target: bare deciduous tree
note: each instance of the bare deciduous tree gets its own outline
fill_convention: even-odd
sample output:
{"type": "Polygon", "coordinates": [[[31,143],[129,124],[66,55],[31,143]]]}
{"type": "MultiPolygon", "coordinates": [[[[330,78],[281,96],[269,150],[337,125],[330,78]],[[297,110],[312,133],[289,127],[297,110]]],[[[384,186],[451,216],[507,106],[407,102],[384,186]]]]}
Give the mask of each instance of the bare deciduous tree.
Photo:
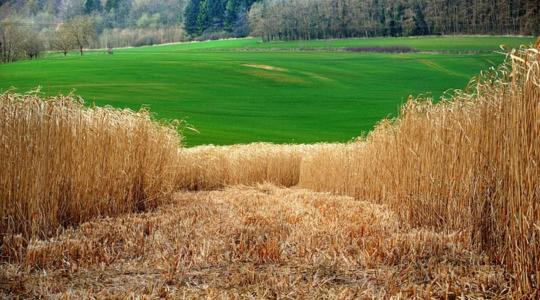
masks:
{"type": "Polygon", "coordinates": [[[379,0],[264,0],[253,5],[249,14],[251,34],[260,36],[266,41],[270,40],[313,39],[357,37],[425,35],[436,34],[520,34],[535,35],[540,33],[540,0],[521,0],[517,1],[499,0],[379,0]]]}
{"type": "Polygon", "coordinates": [[[24,37],[22,30],[17,26],[17,21],[14,19],[9,19],[9,18],[0,22],[0,62],[5,63],[11,62],[17,59],[20,54],[24,37]]]}
{"type": "Polygon", "coordinates": [[[53,48],[60,51],[66,56],[69,50],[73,49],[75,46],[74,40],[68,27],[64,24],[61,24],[57,29],[53,40],[52,43],[53,48]]]}
{"type": "Polygon", "coordinates": [[[248,19],[249,25],[251,32],[252,35],[258,36],[262,36],[264,32],[263,28],[262,19],[263,18],[262,11],[262,4],[260,3],[254,3],[248,13],[248,19]]]}
{"type": "Polygon", "coordinates": [[[89,46],[92,40],[96,39],[96,32],[91,20],[89,17],[79,16],[72,19],[65,24],[66,29],[74,44],[79,50],[81,55],[83,55],[83,49],[89,46]]]}
{"type": "Polygon", "coordinates": [[[35,31],[27,30],[24,33],[24,40],[21,44],[21,49],[29,59],[34,59],[38,58],[39,54],[44,50],[44,43],[43,41],[35,31]]]}

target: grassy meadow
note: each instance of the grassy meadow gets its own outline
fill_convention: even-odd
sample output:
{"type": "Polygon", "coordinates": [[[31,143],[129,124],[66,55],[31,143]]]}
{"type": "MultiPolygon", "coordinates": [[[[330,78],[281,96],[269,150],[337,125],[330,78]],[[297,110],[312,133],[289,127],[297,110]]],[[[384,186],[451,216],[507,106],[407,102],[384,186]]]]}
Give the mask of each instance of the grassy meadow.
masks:
{"type": "Polygon", "coordinates": [[[36,61],[22,61],[0,66],[0,90],[4,91],[12,87],[21,92],[40,86],[45,94],[52,95],[74,91],[89,103],[136,109],[145,106],[150,107],[156,118],[185,120],[199,132],[186,130],[184,143],[188,146],[204,144],[229,144],[255,142],[293,143],[338,142],[347,141],[372,128],[382,118],[395,115],[408,95],[428,94],[437,98],[449,89],[463,88],[474,74],[503,62],[504,56],[496,52],[501,44],[513,47],[531,43],[534,39],[526,37],[424,37],[420,38],[388,38],[277,42],[265,43],[253,38],[179,44],[115,50],[114,55],[109,55],[102,51],[87,52],[83,57],[71,52],[67,57],[53,52],[36,61]],[[390,46],[396,45],[413,47],[419,52],[402,54],[382,53],[362,53],[343,51],[347,47],[390,46]]]}

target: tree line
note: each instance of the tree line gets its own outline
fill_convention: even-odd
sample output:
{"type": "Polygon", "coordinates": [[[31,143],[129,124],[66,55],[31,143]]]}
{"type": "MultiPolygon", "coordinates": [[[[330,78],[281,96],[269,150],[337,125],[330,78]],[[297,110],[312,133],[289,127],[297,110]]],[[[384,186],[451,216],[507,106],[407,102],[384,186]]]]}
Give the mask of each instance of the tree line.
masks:
{"type": "MultiPolygon", "coordinates": [[[[26,25],[12,18],[10,18],[0,21],[0,62],[6,63],[25,58],[32,59],[37,58],[40,53],[45,49],[45,42],[36,31],[21,25],[26,25]]],[[[68,51],[76,49],[83,55],[83,49],[90,46],[91,42],[96,38],[96,33],[90,18],[82,16],[78,16],[64,23],[60,24],[49,42],[51,50],[57,50],[67,55],[68,51]]]]}
{"type": "Polygon", "coordinates": [[[76,49],[82,53],[82,48],[107,48],[149,45],[162,43],[184,41],[186,37],[183,27],[183,16],[186,0],[0,0],[0,62],[9,62],[24,58],[35,58],[44,50],[58,50],[65,53],[70,50],[76,49]],[[80,34],[79,30],[83,31],[84,35],[80,34]]]}
{"type": "Polygon", "coordinates": [[[248,35],[250,31],[247,18],[248,11],[256,0],[190,0],[187,5],[185,11],[185,21],[184,25],[187,33],[198,36],[205,35],[209,37],[213,34],[221,34],[216,37],[239,37],[248,35]]]}
{"type": "Polygon", "coordinates": [[[360,37],[456,34],[512,34],[535,35],[540,34],[540,0],[535,0],[263,0],[252,5],[248,15],[252,35],[261,36],[265,41],[278,40],[314,39],[360,37]]]}
{"type": "Polygon", "coordinates": [[[92,17],[98,32],[106,28],[149,27],[156,27],[179,26],[183,25],[183,12],[186,4],[186,0],[0,0],[0,19],[14,15],[30,19],[39,23],[53,23],[68,20],[74,17],[84,15],[92,17]]]}
{"type": "Polygon", "coordinates": [[[534,0],[0,0],[0,62],[8,62],[23,58],[36,58],[42,50],[58,50],[66,54],[69,50],[76,49],[82,54],[84,48],[106,48],[148,45],[192,39],[210,39],[248,36],[261,36],[264,41],[279,40],[340,38],[355,37],[460,34],[511,34],[540,35],[540,0],[534,0]]]}

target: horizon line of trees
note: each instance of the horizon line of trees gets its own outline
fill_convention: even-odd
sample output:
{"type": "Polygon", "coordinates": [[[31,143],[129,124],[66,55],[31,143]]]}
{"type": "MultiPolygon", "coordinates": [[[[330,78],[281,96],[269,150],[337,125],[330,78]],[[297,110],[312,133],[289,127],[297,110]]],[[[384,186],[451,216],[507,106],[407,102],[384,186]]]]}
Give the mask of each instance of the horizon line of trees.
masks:
{"type": "Polygon", "coordinates": [[[540,0],[534,0],[28,0],[0,0],[0,62],[4,63],[26,58],[35,59],[43,50],[57,50],[65,53],[76,48],[82,55],[83,48],[110,48],[148,45],[189,40],[201,40],[233,37],[260,36],[263,41],[362,37],[460,34],[507,34],[540,35],[540,0]]]}
{"type": "Polygon", "coordinates": [[[111,55],[113,48],[151,45],[164,43],[185,41],[185,33],[181,27],[148,28],[120,28],[104,29],[101,34],[97,33],[95,24],[90,16],[80,15],[61,23],[53,24],[45,24],[49,27],[38,29],[35,24],[28,22],[16,17],[11,17],[0,21],[0,63],[7,63],[22,59],[34,59],[39,57],[42,52],[55,50],[62,53],[66,56],[71,50],[77,50],[82,56],[85,49],[106,48],[111,55]]]}
{"type": "Polygon", "coordinates": [[[182,26],[183,22],[183,13],[187,0],[0,0],[0,20],[15,16],[32,19],[38,23],[61,23],[78,16],[87,16],[91,17],[96,25],[96,29],[98,33],[107,28],[140,28],[182,26]]]}
{"type": "Polygon", "coordinates": [[[538,35],[540,31],[540,0],[368,0],[263,0],[252,5],[248,17],[252,35],[263,37],[263,41],[361,37],[461,34],[507,34],[538,35]]]}
{"type": "Polygon", "coordinates": [[[0,62],[5,63],[11,62],[23,58],[34,59],[38,57],[43,50],[57,50],[66,55],[69,51],[77,49],[82,56],[83,54],[83,49],[90,46],[91,42],[96,39],[96,33],[90,18],[83,16],[78,16],[64,23],[58,24],[54,33],[49,35],[47,40],[37,31],[18,20],[14,18],[10,18],[0,21],[0,62]]]}
{"type": "Polygon", "coordinates": [[[187,0],[0,0],[0,62],[3,63],[26,58],[34,58],[45,50],[57,50],[66,54],[71,50],[77,50],[82,53],[84,48],[108,48],[149,45],[173,42],[184,41],[186,37],[183,27],[183,12],[187,0]],[[77,34],[77,30],[84,27],[84,34],[77,34]]]}
{"type": "Polygon", "coordinates": [[[44,48],[41,38],[33,30],[26,28],[21,28],[12,23],[0,22],[0,63],[6,63],[25,58],[32,59],[37,58],[44,48]]]}

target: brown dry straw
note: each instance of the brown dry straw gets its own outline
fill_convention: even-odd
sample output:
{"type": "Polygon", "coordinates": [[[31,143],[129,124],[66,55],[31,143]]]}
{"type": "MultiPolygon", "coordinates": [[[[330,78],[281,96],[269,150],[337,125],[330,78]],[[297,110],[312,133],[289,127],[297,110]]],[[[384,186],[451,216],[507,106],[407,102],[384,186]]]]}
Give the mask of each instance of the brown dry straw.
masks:
{"type": "Polygon", "coordinates": [[[154,207],[168,197],[173,190],[176,177],[177,154],[181,139],[174,129],[151,121],[149,113],[143,110],[138,112],[102,107],[85,108],[79,99],[71,96],[62,96],[41,98],[36,92],[22,95],[9,92],[0,96],[0,231],[5,240],[8,234],[22,234],[26,237],[33,236],[46,236],[55,232],[59,227],[82,222],[97,216],[111,216],[127,212],[139,211],[154,207]]]}
{"type": "Polygon", "coordinates": [[[280,186],[288,187],[297,185],[300,177],[300,167],[302,159],[313,150],[333,146],[332,144],[292,145],[278,145],[267,143],[254,143],[242,145],[220,146],[208,145],[181,149],[181,162],[178,168],[179,173],[177,187],[181,189],[196,190],[210,190],[230,185],[250,185],[267,182],[280,186]]]}
{"type": "Polygon", "coordinates": [[[411,99],[403,108],[399,119],[382,121],[365,141],[314,152],[302,162],[300,186],[320,191],[330,191],[389,205],[405,220],[415,226],[425,226],[446,230],[463,230],[469,232],[470,241],[494,260],[507,266],[513,275],[516,296],[538,295],[540,278],[540,51],[531,48],[511,51],[506,62],[499,68],[475,78],[466,91],[456,91],[449,101],[434,104],[428,99],[411,99]]]}

